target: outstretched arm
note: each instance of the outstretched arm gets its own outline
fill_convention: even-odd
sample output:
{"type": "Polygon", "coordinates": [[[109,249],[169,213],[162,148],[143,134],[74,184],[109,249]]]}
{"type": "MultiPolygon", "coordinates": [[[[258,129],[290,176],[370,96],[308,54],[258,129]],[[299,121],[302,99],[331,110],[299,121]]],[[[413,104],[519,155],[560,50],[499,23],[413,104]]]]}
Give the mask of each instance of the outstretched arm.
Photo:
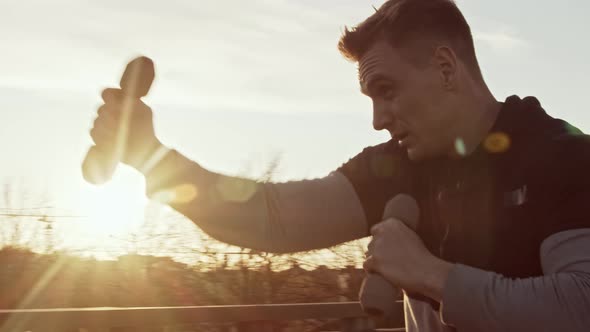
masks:
{"type": "Polygon", "coordinates": [[[382,213],[385,202],[407,186],[407,181],[412,178],[403,172],[403,155],[392,150],[393,144],[384,144],[366,149],[358,155],[327,176],[319,179],[281,183],[264,183],[242,178],[226,176],[209,171],[174,150],[167,149],[155,135],[151,109],[140,100],[126,97],[120,89],[105,89],[102,95],[104,103],[99,109],[91,134],[95,143],[103,148],[113,149],[124,143],[120,160],[138,170],[146,176],[148,196],[169,205],[189,218],[206,232],[218,240],[235,245],[273,252],[292,252],[323,248],[368,235],[368,225],[374,224],[382,213]]]}
{"type": "Polygon", "coordinates": [[[145,172],[148,196],[166,203],[193,221],[208,234],[221,241],[235,245],[270,252],[292,252],[322,248],[366,236],[368,232],[367,225],[362,207],[352,186],[345,176],[338,172],[333,172],[324,178],[283,183],[264,183],[242,178],[226,176],[211,172],[185,157],[175,150],[167,150],[162,158],[149,170],[145,172]]]}

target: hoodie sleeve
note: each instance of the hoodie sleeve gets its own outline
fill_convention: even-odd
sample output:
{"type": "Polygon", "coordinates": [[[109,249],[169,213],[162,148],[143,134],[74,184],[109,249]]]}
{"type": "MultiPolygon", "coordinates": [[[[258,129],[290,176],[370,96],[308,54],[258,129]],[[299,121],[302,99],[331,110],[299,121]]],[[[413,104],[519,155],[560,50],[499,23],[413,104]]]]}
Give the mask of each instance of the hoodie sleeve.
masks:
{"type": "Polygon", "coordinates": [[[564,231],[553,235],[543,241],[540,252],[544,276],[521,279],[511,279],[498,274],[458,264],[452,270],[445,286],[441,310],[441,318],[445,324],[453,326],[459,331],[479,331],[484,332],[509,331],[566,331],[577,332],[588,331],[590,324],[590,228],[564,231]]]}
{"type": "MultiPolygon", "coordinates": [[[[146,175],[147,196],[168,205],[190,219],[205,232],[220,241],[234,245],[270,252],[296,252],[329,247],[344,242],[364,237],[368,234],[367,221],[364,210],[352,180],[363,181],[359,178],[351,177],[352,172],[335,171],[321,178],[280,183],[265,183],[238,177],[227,176],[209,171],[174,150],[169,150],[146,175]]],[[[348,169],[350,164],[346,162],[341,169],[348,169]]]]}

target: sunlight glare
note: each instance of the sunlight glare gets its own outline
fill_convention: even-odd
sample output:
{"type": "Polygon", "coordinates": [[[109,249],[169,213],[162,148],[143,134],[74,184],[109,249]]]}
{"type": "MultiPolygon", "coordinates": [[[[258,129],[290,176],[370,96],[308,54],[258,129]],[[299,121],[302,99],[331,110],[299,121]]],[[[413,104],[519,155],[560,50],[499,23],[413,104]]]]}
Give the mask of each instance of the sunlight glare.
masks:
{"type": "Polygon", "coordinates": [[[145,208],[148,201],[145,194],[145,184],[143,178],[131,170],[121,167],[109,182],[99,186],[88,185],[87,191],[88,195],[83,199],[79,200],[80,213],[87,217],[84,221],[84,228],[102,235],[109,234],[123,235],[133,231],[143,224],[145,208]]]}

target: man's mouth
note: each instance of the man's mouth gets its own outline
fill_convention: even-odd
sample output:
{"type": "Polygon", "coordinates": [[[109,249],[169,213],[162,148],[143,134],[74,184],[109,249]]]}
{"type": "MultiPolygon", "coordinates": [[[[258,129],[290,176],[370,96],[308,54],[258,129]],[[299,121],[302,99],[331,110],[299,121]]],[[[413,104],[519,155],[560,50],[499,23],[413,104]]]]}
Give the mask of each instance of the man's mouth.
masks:
{"type": "Polygon", "coordinates": [[[409,135],[408,133],[399,133],[401,134],[397,134],[394,136],[395,140],[397,140],[399,146],[402,147],[407,147],[408,143],[409,135]]]}
{"type": "Polygon", "coordinates": [[[401,141],[405,139],[408,135],[407,133],[398,133],[400,134],[395,134],[394,137],[396,140],[401,141]]]}

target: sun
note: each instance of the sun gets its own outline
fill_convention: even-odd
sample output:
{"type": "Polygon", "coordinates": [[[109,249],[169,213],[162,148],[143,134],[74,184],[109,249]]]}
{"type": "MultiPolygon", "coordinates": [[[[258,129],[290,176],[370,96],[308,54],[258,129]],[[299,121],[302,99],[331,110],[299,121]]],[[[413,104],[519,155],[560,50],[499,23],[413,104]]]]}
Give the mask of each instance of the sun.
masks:
{"type": "Polygon", "coordinates": [[[82,222],[84,223],[83,228],[98,235],[124,235],[136,230],[143,224],[144,220],[145,208],[148,202],[145,193],[145,184],[143,178],[139,175],[132,171],[121,167],[109,182],[97,186],[88,184],[85,188],[83,198],[78,199],[78,205],[77,209],[84,218],[82,222]]]}

